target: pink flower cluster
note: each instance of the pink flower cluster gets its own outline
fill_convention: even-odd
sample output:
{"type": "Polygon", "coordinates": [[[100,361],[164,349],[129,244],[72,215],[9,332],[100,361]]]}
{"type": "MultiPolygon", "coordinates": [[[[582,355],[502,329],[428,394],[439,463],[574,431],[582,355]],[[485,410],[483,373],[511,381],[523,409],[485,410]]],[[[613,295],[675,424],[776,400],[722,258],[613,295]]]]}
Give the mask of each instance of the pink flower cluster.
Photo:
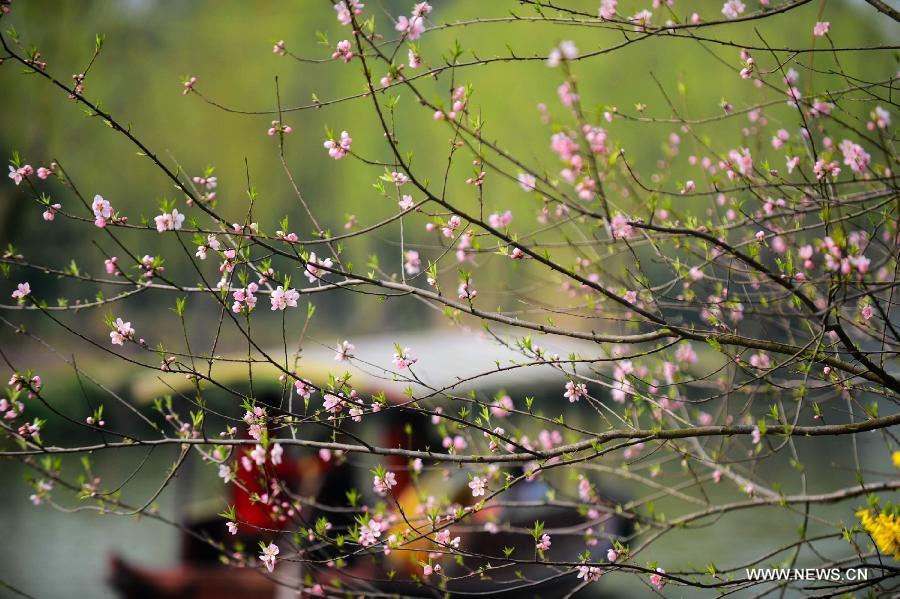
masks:
{"type": "Polygon", "coordinates": [[[100,228],[104,228],[113,217],[114,212],[110,203],[98,194],[95,196],[91,206],[95,219],[95,225],[100,228]]]}
{"type": "Polygon", "coordinates": [[[255,282],[250,282],[246,288],[238,289],[233,292],[233,296],[234,302],[231,309],[235,313],[240,313],[244,311],[249,312],[255,308],[257,301],[255,294],[259,288],[255,282]]]}
{"type": "Polygon", "coordinates": [[[123,321],[122,318],[117,318],[113,325],[114,330],[109,333],[112,344],[117,345],[124,346],[125,341],[132,340],[136,330],[132,327],[130,322],[123,321]]]}
{"type": "Polygon", "coordinates": [[[342,0],[335,3],[334,8],[337,13],[337,19],[339,23],[345,26],[352,24],[352,17],[360,15],[365,5],[357,0],[342,0]]]}
{"type": "Polygon", "coordinates": [[[352,59],[354,55],[350,41],[345,39],[340,41],[336,44],[335,51],[331,54],[332,59],[338,59],[342,60],[346,63],[349,63],[352,59]]]}
{"type": "Polygon", "coordinates": [[[330,258],[320,259],[316,256],[315,252],[311,252],[305,266],[305,275],[311,284],[320,280],[320,273],[324,273],[319,267],[331,268],[334,264],[330,258]]]}
{"type": "Polygon", "coordinates": [[[587,395],[587,389],[585,383],[576,383],[572,381],[568,381],[565,386],[565,390],[564,397],[568,399],[570,403],[574,403],[580,400],[582,397],[587,395]]]}
{"type": "Polygon", "coordinates": [[[387,495],[393,487],[397,485],[396,476],[393,472],[385,472],[383,476],[375,475],[373,481],[373,488],[376,493],[381,496],[387,495]]]}
{"type": "Polygon", "coordinates": [[[398,17],[395,29],[399,32],[403,33],[408,40],[417,40],[425,30],[425,15],[429,14],[432,10],[431,5],[427,2],[421,2],[414,5],[412,12],[410,17],[402,16],[398,17]]]}
{"type": "Polygon", "coordinates": [[[297,301],[300,295],[299,292],[294,289],[286,289],[282,286],[279,286],[270,294],[271,310],[284,310],[288,307],[297,307],[297,301]]]}
{"type": "Polygon", "coordinates": [[[12,292],[11,297],[16,300],[20,302],[25,300],[25,298],[31,294],[31,290],[30,285],[27,281],[23,283],[19,283],[16,290],[12,292]]]}
{"type": "Polygon", "coordinates": [[[735,19],[744,13],[746,7],[741,0],[727,0],[723,6],[721,12],[725,17],[727,19],[735,19]]]}
{"type": "Polygon", "coordinates": [[[547,65],[552,68],[558,67],[564,61],[575,60],[578,56],[578,50],[574,42],[570,40],[566,40],[561,42],[557,47],[553,48],[548,56],[547,65]]]}
{"type": "Polygon", "coordinates": [[[180,230],[185,219],[185,215],[179,213],[177,209],[173,209],[171,212],[158,215],[154,219],[157,231],[161,233],[168,230],[180,230]]]}
{"type": "Polygon", "coordinates": [[[407,369],[418,361],[418,358],[412,356],[411,352],[411,348],[407,347],[400,350],[399,348],[394,354],[392,360],[393,365],[399,369],[407,369]]]}
{"type": "Polygon", "coordinates": [[[339,160],[349,154],[351,149],[352,140],[347,131],[342,131],[339,140],[330,139],[325,141],[323,145],[328,151],[329,156],[335,160],[339,160]]]}

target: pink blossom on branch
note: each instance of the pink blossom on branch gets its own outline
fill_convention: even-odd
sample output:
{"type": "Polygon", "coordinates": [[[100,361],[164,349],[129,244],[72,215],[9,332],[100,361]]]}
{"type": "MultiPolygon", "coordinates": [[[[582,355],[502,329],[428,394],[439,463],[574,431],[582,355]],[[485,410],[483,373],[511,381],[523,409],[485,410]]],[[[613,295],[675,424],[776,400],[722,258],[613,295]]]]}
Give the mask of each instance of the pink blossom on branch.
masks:
{"type": "Polygon", "coordinates": [[[273,543],[266,545],[261,544],[261,553],[259,557],[269,572],[273,572],[277,561],[277,557],[280,551],[279,547],[273,543]]]}
{"type": "Polygon", "coordinates": [[[11,297],[19,301],[22,301],[31,294],[31,288],[28,282],[18,283],[16,290],[12,292],[11,297]]]}
{"type": "Polygon", "coordinates": [[[178,230],[182,228],[182,225],[185,219],[185,215],[179,213],[177,209],[173,209],[170,213],[164,213],[155,217],[154,219],[157,231],[161,233],[168,230],[178,230]]]}
{"type": "Polygon", "coordinates": [[[335,160],[339,160],[349,154],[351,149],[352,140],[347,131],[342,131],[338,140],[329,139],[324,142],[324,146],[328,151],[329,156],[335,160]]]}

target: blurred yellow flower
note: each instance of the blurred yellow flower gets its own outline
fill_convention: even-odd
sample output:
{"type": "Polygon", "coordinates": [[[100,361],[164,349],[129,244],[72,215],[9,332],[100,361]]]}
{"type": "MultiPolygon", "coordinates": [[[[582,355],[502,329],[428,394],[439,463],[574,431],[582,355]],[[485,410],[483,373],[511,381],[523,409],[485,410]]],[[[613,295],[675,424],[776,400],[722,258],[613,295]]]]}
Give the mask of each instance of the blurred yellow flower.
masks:
{"type": "Polygon", "coordinates": [[[894,560],[900,561],[900,520],[894,515],[887,515],[884,511],[873,516],[872,510],[863,509],[856,512],[863,526],[871,536],[882,553],[892,556],[894,560]]]}
{"type": "Polygon", "coordinates": [[[900,450],[896,451],[894,451],[892,455],[892,460],[893,464],[896,468],[900,469],[900,450]]]}

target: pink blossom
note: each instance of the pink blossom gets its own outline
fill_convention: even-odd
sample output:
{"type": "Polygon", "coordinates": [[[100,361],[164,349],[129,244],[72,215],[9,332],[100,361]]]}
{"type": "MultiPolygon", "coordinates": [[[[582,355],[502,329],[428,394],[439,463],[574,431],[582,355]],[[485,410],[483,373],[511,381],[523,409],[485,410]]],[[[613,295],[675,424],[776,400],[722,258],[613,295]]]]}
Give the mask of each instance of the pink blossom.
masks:
{"type": "Polygon", "coordinates": [[[549,550],[551,543],[551,538],[549,534],[543,534],[540,539],[536,544],[536,549],[543,552],[549,550]]]}
{"type": "Polygon", "coordinates": [[[297,307],[297,302],[300,296],[299,292],[294,289],[284,289],[284,287],[280,285],[270,294],[271,310],[284,310],[288,307],[297,307]]]}
{"type": "Polygon", "coordinates": [[[362,9],[365,5],[357,0],[349,0],[349,9],[345,0],[340,1],[335,3],[334,8],[337,13],[337,18],[340,24],[345,25],[350,25],[352,21],[352,16],[360,16],[362,9]]]}
{"type": "MultiPolygon", "coordinates": [[[[813,104],[810,110],[810,117],[819,118],[829,116],[832,110],[834,105],[830,103],[816,99],[813,104]]],[[[823,141],[827,144],[829,140],[827,138],[823,141]]]]}
{"type": "Polygon", "coordinates": [[[563,60],[572,60],[576,59],[578,55],[578,51],[573,41],[567,40],[561,42],[558,46],[552,49],[547,60],[547,65],[552,68],[559,66],[563,60]]]}
{"type": "Polygon", "coordinates": [[[113,214],[113,210],[110,203],[101,196],[96,194],[91,206],[95,217],[95,225],[100,228],[105,227],[109,219],[111,219],[113,214]]]}
{"type": "Polygon", "coordinates": [[[458,536],[451,539],[451,533],[449,529],[444,529],[435,534],[435,541],[437,544],[453,548],[458,550],[461,539],[458,536]]]}
{"type": "Polygon", "coordinates": [[[587,503],[591,502],[592,498],[592,488],[590,483],[587,478],[583,475],[579,475],[579,479],[578,490],[579,496],[583,503],[587,503]]]}
{"type": "Polygon", "coordinates": [[[434,573],[440,574],[442,568],[440,564],[435,564],[433,565],[429,563],[423,566],[423,576],[427,577],[434,573]]]}
{"type": "Polygon", "coordinates": [[[117,318],[113,324],[114,330],[110,332],[111,344],[123,346],[125,341],[133,338],[135,331],[130,322],[124,322],[121,318],[117,318]]]}
{"type": "Polygon", "coordinates": [[[836,161],[827,162],[821,158],[814,164],[814,172],[818,181],[824,180],[826,176],[830,174],[832,178],[836,178],[841,173],[841,169],[836,161]]]}
{"type": "Polygon", "coordinates": [[[586,582],[595,582],[599,581],[603,574],[602,570],[598,567],[581,565],[583,566],[577,566],[578,573],[577,578],[582,579],[586,582]]]}
{"type": "Polygon", "coordinates": [[[468,445],[464,437],[460,435],[452,436],[445,436],[442,441],[443,447],[455,451],[461,451],[465,449],[468,445]]]}
{"type": "Polygon", "coordinates": [[[731,150],[729,153],[729,157],[732,163],[737,167],[741,175],[748,176],[752,173],[753,163],[751,154],[749,148],[741,148],[740,151],[736,150],[731,150]]]}
{"type": "Polygon", "coordinates": [[[644,9],[629,18],[629,20],[635,24],[635,31],[645,32],[649,26],[652,18],[652,12],[648,10],[644,9]]]}
{"type": "Polygon", "coordinates": [[[486,480],[475,475],[468,484],[468,485],[472,492],[473,497],[485,496],[486,480]]]}
{"type": "Polygon", "coordinates": [[[411,349],[407,347],[400,351],[395,352],[393,356],[392,362],[395,367],[402,370],[408,368],[417,362],[418,358],[413,357],[411,354],[411,349]]]}
{"type": "Polygon", "coordinates": [[[312,394],[315,389],[309,381],[303,379],[299,379],[294,382],[295,389],[298,395],[304,399],[309,400],[312,394]]]}
{"type": "MultiPolygon", "coordinates": [[[[267,136],[274,136],[279,133],[288,134],[292,133],[292,127],[282,124],[279,120],[275,120],[271,121],[271,126],[267,131],[267,136]]],[[[236,232],[240,232],[239,228],[236,232]]]]}
{"type": "Polygon", "coordinates": [[[867,125],[870,130],[875,128],[882,129],[887,129],[890,125],[891,121],[891,117],[889,112],[880,106],[876,106],[871,115],[872,121],[867,125]]]}
{"type": "Polygon", "coordinates": [[[259,557],[265,565],[267,569],[270,573],[273,572],[277,560],[276,557],[280,551],[278,546],[271,542],[268,546],[262,547],[261,554],[259,557]]]}
{"type": "Polygon", "coordinates": [[[419,38],[425,30],[425,22],[424,17],[412,15],[409,19],[405,16],[399,16],[395,28],[399,32],[404,33],[408,40],[415,40],[419,38]]]}
{"type": "Polygon", "coordinates": [[[784,143],[788,140],[790,136],[788,131],[782,128],[777,131],[775,136],[772,137],[771,144],[774,149],[779,149],[783,147],[784,143]]]}
{"type": "Polygon", "coordinates": [[[616,562],[619,557],[619,553],[613,548],[609,548],[607,552],[607,560],[612,563],[616,562]]]}
{"type": "Polygon", "coordinates": [[[771,360],[767,354],[759,352],[751,356],[750,361],[750,365],[756,368],[763,369],[767,369],[771,367],[771,360]]]}
{"type": "Polygon", "coordinates": [[[390,173],[390,177],[392,181],[395,185],[400,186],[406,183],[410,180],[408,176],[404,173],[395,171],[390,173]]]}
{"type": "Polygon", "coordinates": [[[432,6],[427,2],[419,2],[414,5],[411,15],[421,17],[428,14],[432,11],[432,6]]]}
{"type": "Polygon", "coordinates": [[[49,178],[53,174],[53,170],[43,167],[39,167],[36,172],[39,179],[45,180],[49,178]]]}
{"type": "Polygon", "coordinates": [[[503,418],[507,416],[510,410],[514,408],[513,401],[509,395],[504,395],[497,400],[496,400],[490,408],[490,412],[494,417],[503,418]]]}
{"type": "Polygon", "coordinates": [[[745,10],[745,5],[739,0],[727,0],[724,4],[721,11],[724,16],[728,19],[737,19],[745,10]]]}
{"type": "Polygon", "coordinates": [[[279,229],[276,233],[276,237],[290,243],[296,243],[299,241],[299,237],[293,232],[286,233],[279,229]]]}
{"type": "Polygon", "coordinates": [[[232,306],[232,311],[235,313],[240,313],[245,310],[249,313],[251,311],[255,308],[257,301],[255,294],[258,290],[258,285],[252,281],[246,288],[234,290],[233,295],[234,302],[232,306]]]}
{"type": "Polygon", "coordinates": [[[610,221],[610,228],[613,239],[626,239],[632,236],[634,232],[633,227],[629,224],[629,220],[622,213],[617,212],[610,221]]]}
{"type": "Polygon", "coordinates": [[[825,36],[829,32],[830,26],[830,22],[817,22],[814,27],[813,30],[814,35],[820,37],[825,36]]]}
{"type": "Polygon", "coordinates": [[[570,403],[574,403],[580,400],[580,398],[587,395],[587,391],[586,384],[582,383],[577,384],[572,381],[568,381],[565,386],[565,390],[564,397],[568,399],[570,403]]]}
{"type": "Polygon", "coordinates": [[[845,139],[840,143],[839,148],[843,155],[843,163],[849,166],[854,173],[862,173],[866,171],[871,157],[859,144],[856,144],[849,140],[845,139]]]}
{"type": "Polygon", "coordinates": [[[154,218],[157,230],[157,231],[161,233],[167,230],[178,230],[182,228],[182,225],[185,219],[184,215],[179,213],[177,209],[173,209],[170,213],[164,213],[154,218]]]}
{"type": "Polygon", "coordinates": [[[12,292],[11,297],[19,301],[23,301],[31,292],[30,284],[27,282],[19,283],[16,290],[12,292]]]}
{"type": "Polygon", "coordinates": [[[512,211],[508,210],[501,214],[499,213],[494,213],[490,215],[488,220],[491,227],[498,229],[502,229],[508,227],[511,223],[513,219],[512,211]]]}
{"type": "Polygon", "coordinates": [[[344,399],[342,394],[338,395],[330,393],[325,393],[323,400],[323,406],[325,410],[334,414],[338,413],[346,406],[346,402],[344,399]]]}
{"type": "Polygon", "coordinates": [[[678,362],[685,363],[697,363],[698,357],[692,345],[688,342],[682,342],[676,351],[675,357],[678,362]]]}
{"type": "Polygon", "coordinates": [[[284,40],[280,40],[274,44],[272,51],[273,53],[281,56],[285,56],[287,52],[285,42],[284,40]]]}
{"type": "Polygon", "coordinates": [[[386,472],[383,477],[376,475],[373,480],[373,486],[374,490],[378,495],[385,496],[393,487],[397,485],[396,477],[393,472],[386,472]]]}
{"type": "Polygon", "coordinates": [[[415,69],[420,67],[422,63],[422,59],[420,55],[411,47],[408,51],[408,65],[411,69],[415,69]]]}
{"type": "Polygon", "coordinates": [[[197,77],[191,76],[188,80],[184,82],[182,94],[185,95],[189,94],[192,90],[197,81],[197,77]]]}
{"type": "Polygon", "coordinates": [[[667,581],[662,575],[665,574],[665,570],[660,567],[656,568],[656,573],[650,576],[650,583],[654,586],[660,591],[665,586],[667,581]]]}
{"type": "Polygon", "coordinates": [[[347,340],[345,340],[339,344],[334,357],[334,361],[348,361],[349,358],[353,356],[352,352],[355,350],[355,346],[347,340]]]}
{"type": "Polygon", "coordinates": [[[458,215],[454,215],[450,217],[446,226],[441,228],[441,232],[444,237],[449,239],[453,237],[454,232],[460,227],[461,223],[461,219],[458,215]]]}
{"type": "Polygon", "coordinates": [[[407,275],[414,275],[419,273],[421,269],[421,260],[418,252],[414,250],[408,250],[405,254],[405,259],[404,268],[407,275]]]}
{"type": "Polygon", "coordinates": [[[257,466],[263,466],[266,461],[266,452],[265,448],[261,445],[257,444],[254,448],[249,455],[250,459],[254,461],[257,466]]]}
{"type": "Polygon", "coordinates": [[[275,443],[270,451],[271,461],[273,465],[278,465],[282,463],[283,454],[284,452],[283,447],[279,443],[275,443]]]}
{"type": "Polygon", "coordinates": [[[49,495],[53,488],[53,482],[40,479],[36,485],[36,492],[28,497],[34,506],[42,505],[43,501],[49,498],[49,495]]]}
{"type": "Polygon", "coordinates": [[[340,41],[336,45],[335,52],[331,54],[332,59],[340,59],[349,64],[354,55],[350,41],[345,39],[340,41]]]}
{"type": "Polygon", "coordinates": [[[320,273],[320,267],[330,268],[334,265],[332,261],[329,257],[322,260],[317,259],[315,252],[311,252],[305,266],[305,275],[311,284],[319,281],[320,273]]]}
{"type": "Polygon", "coordinates": [[[570,136],[563,132],[559,132],[551,135],[551,150],[557,154],[561,160],[570,162],[579,148],[577,143],[570,136]]]}
{"type": "Polygon", "coordinates": [[[618,0],[601,0],[601,4],[598,11],[599,17],[604,20],[612,20],[616,18],[616,13],[618,0]]]}
{"type": "Polygon", "coordinates": [[[458,296],[460,300],[472,300],[477,296],[478,292],[473,286],[471,281],[464,281],[459,285],[458,290],[458,296]]]}
{"type": "Polygon", "coordinates": [[[29,165],[25,165],[17,169],[10,164],[8,176],[17,186],[20,185],[23,179],[31,174],[33,168],[29,165]]]}
{"type": "Polygon", "coordinates": [[[382,531],[380,522],[371,519],[359,528],[359,543],[363,546],[369,546],[377,543],[377,538],[381,536],[382,531]]]}
{"type": "Polygon", "coordinates": [[[338,160],[344,157],[350,153],[352,140],[347,131],[342,131],[339,140],[332,140],[330,139],[324,142],[324,146],[328,151],[329,156],[336,160],[338,160]]]}
{"type": "Polygon", "coordinates": [[[855,266],[860,274],[864,274],[868,272],[871,262],[869,258],[863,255],[859,255],[850,258],[851,263],[855,266]]]}
{"type": "Polygon", "coordinates": [[[224,483],[228,483],[234,479],[234,474],[230,466],[224,464],[220,464],[218,470],[218,477],[222,478],[224,483]]]}
{"type": "Polygon", "coordinates": [[[55,203],[57,204],[48,205],[46,210],[43,212],[42,216],[45,221],[53,221],[57,212],[61,209],[61,204],[55,203]]]}
{"type": "Polygon", "coordinates": [[[759,428],[758,427],[754,427],[754,428],[751,432],[751,439],[754,444],[759,444],[761,440],[761,432],[759,428]]]}
{"type": "Polygon", "coordinates": [[[874,314],[874,309],[872,306],[867,304],[861,308],[860,313],[863,319],[867,320],[871,319],[874,314]]]}
{"type": "Polygon", "coordinates": [[[232,535],[236,535],[238,531],[238,525],[235,521],[230,521],[226,523],[226,525],[228,530],[232,535]]]}
{"type": "Polygon", "coordinates": [[[526,191],[534,191],[536,187],[536,176],[526,173],[519,173],[517,177],[518,182],[521,188],[526,191]]]}
{"type": "Polygon", "coordinates": [[[568,81],[564,81],[556,90],[562,104],[567,107],[571,107],[579,100],[579,95],[574,90],[572,83],[568,81]]]}

